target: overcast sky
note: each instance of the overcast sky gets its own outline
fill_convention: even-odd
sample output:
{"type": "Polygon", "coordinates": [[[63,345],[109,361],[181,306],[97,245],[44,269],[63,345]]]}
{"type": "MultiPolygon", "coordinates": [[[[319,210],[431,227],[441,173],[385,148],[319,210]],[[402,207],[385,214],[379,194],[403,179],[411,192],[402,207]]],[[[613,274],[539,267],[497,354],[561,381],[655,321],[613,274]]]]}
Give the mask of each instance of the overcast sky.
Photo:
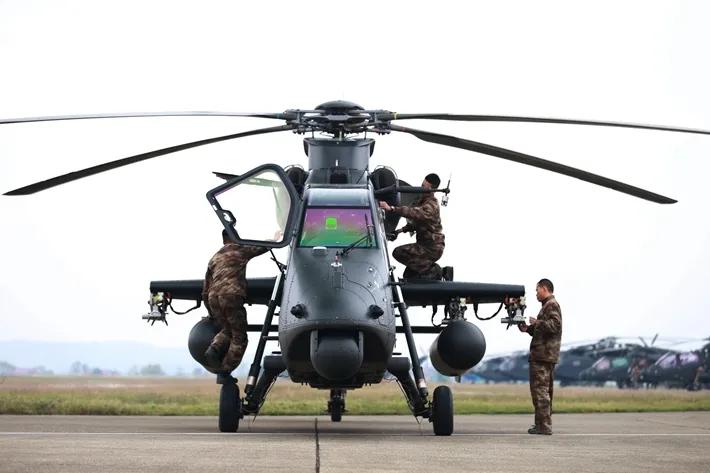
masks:
{"type": "MultiPolygon", "coordinates": [[[[198,110],[276,112],[341,99],[400,112],[488,113],[655,123],[710,129],[710,71],[708,57],[710,7],[704,2],[464,2],[256,2],[4,1],[0,1],[0,113],[3,117],[112,112],[198,110]]],[[[636,185],[679,200],[676,205],[658,205],[552,173],[472,153],[429,144],[407,135],[379,137],[371,165],[392,165],[402,179],[417,183],[429,171],[452,177],[450,205],[441,211],[448,243],[441,263],[455,266],[457,280],[525,284],[532,316],[538,311],[533,288],[540,277],[552,278],[564,317],[563,342],[618,336],[710,337],[708,290],[710,270],[709,184],[710,136],[542,124],[408,122],[409,126],[448,133],[539,156],[636,185]]],[[[220,183],[210,171],[241,173],[262,163],[306,164],[300,137],[289,133],[246,138],[166,156],[25,197],[0,197],[0,340],[130,340],[182,347],[198,315],[172,316],[170,326],[148,326],[139,318],[147,309],[149,280],[201,278],[208,259],[220,246],[220,225],[203,194],[220,183]]],[[[265,120],[232,118],[153,118],[0,125],[0,191],[4,192],[49,177],[156,148],[276,124],[265,120]]],[[[497,320],[481,323],[491,353],[526,348],[530,339],[514,330],[506,332],[497,320]]],[[[276,269],[264,256],[250,264],[249,276],[271,276],[276,269]]],[[[413,310],[417,323],[429,323],[429,310],[413,310]]],[[[258,323],[265,309],[249,308],[249,322],[258,323]]]]}

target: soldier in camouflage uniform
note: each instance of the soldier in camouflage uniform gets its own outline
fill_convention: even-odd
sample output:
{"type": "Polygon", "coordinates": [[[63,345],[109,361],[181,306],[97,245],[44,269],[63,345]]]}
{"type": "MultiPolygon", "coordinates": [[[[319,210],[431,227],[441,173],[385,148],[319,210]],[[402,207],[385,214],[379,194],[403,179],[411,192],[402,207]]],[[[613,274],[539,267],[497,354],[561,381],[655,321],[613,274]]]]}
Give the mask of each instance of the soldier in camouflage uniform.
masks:
{"type": "Polygon", "coordinates": [[[247,320],[244,302],[246,295],[246,266],[249,260],[268,251],[268,248],[240,245],[231,241],[224,230],[222,234],[224,246],[210,259],[205,277],[202,297],[210,314],[222,330],[215,336],[211,344],[205,353],[209,365],[216,370],[231,373],[240,363],[248,343],[247,332],[247,320]],[[220,359],[226,349],[226,354],[220,359]]]}
{"type": "MultiPolygon", "coordinates": [[[[437,279],[441,278],[441,269],[436,263],[442,256],[445,245],[445,237],[442,231],[439,202],[433,193],[424,193],[414,206],[391,206],[385,202],[380,201],[379,207],[406,218],[409,223],[395,232],[395,238],[399,233],[410,232],[416,232],[416,243],[406,244],[395,248],[392,255],[396,260],[405,265],[405,273],[417,277],[437,279]]],[[[437,189],[440,183],[439,177],[435,174],[428,174],[422,183],[422,187],[429,189],[437,189]]]]}
{"type": "Polygon", "coordinates": [[[535,424],[527,432],[533,434],[552,435],[551,422],[553,391],[553,376],[555,365],[559,360],[562,328],[562,322],[561,309],[553,294],[554,287],[551,281],[547,279],[541,279],[536,286],[536,295],[542,306],[537,318],[529,317],[529,325],[524,323],[519,325],[520,331],[528,333],[532,338],[530,346],[529,367],[530,390],[535,411],[535,424]]]}

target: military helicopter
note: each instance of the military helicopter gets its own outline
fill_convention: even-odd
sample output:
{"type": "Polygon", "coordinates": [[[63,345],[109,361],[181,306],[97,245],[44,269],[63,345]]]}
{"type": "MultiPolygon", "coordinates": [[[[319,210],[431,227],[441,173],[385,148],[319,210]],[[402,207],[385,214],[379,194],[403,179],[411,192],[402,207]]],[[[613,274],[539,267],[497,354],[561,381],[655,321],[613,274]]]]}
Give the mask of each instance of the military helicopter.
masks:
{"type": "Polygon", "coordinates": [[[617,337],[606,337],[593,343],[576,345],[561,352],[559,362],[555,370],[555,379],[559,380],[561,386],[581,384],[590,384],[580,380],[580,373],[591,367],[605,352],[618,346],[617,337]]]}
{"type": "MultiPolygon", "coordinates": [[[[608,369],[610,365],[606,361],[599,364],[605,369],[584,371],[592,367],[599,359],[612,353],[619,355],[630,347],[642,347],[638,345],[621,344],[616,337],[605,337],[593,343],[581,342],[572,342],[564,344],[557,364],[555,368],[554,379],[559,382],[561,387],[572,385],[604,384],[608,380],[616,380],[616,377],[609,377],[608,369]],[[585,380],[580,379],[580,374],[585,371],[585,380]]],[[[516,352],[503,356],[483,360],[480,364],[473,368],[469,373],[476,374],[489,381],[496,382],[528,382],[529,376],[528,351],[523,352],[516,352]]],[[[618,356],[619,360],[615,363],[621,363],[628,368],[632,360],[620,360],[622,356],[618,356]]],[[[466,373],[461,378],[466,379],[466,373]]]]}
{"type": "Polygon", "coordinates": [[[579,373],[579,380],[602,385],[608,381],[616,382],[618,388],[637,387],[641,371],[654,363],[661,357],[669,353],[668,349],[653,346],[653,341],[649,346],[644,340],[644,345],[633,343],[618,343],[613,346],[596,351],[598,358],[593,365],[579,373]]]}
{"type": "MultiPolygon", "coordinates": [[[[185,143],[120,159],[41,181],[6,193],[13,196],[30,194],[120,167],[191,148],[256,135],[290,131],[304,136],[303,147],[308,159],[308,169],[265,164],[239,175],[226,175],[228,181],[206,193],[210,206],[234,242],[271,248],[290,247],[287,263],[277,262],[277,277],[249,279],[247,303],[268,306],[263,324],[249,325],[249,330],[261,333],[242,399],[233,377],[220,375],[219,430],[236,433],[242,416],[258,414],[275,379],[286,370],[291,381],[330,391],[329,410],[333,421],[341,420],[346,391],[381,382],[386,371],[397,377],[412,415],[430,420],[435,435],[450,435],[453,431],[453,396],[448,386],[438,386],[430,397],[414,341],[414,333],[438,333],[430,349],[430,360],[437,371],[447,376],[459,376],[477,364],[485,354],[485,339],[480,329],[464,317],[469,304],[478,320],[490,320],[505,307],[506,315],[500,321],[508,326],[524,321],[524,285],[453,282],[453,269],[442,271],[443,279],[423,280],[413,275],[403,281],[397,276],[388,256],[387,235],[393,233],[400,218],[380,211],[378,201],[399,205],[410,196],[430,192],[441,193],[443,206],[449,198],[450,188],[434,189],[405,185],[391,168],[368,169],[376,143],[369,135],[408,134],[427,142],[467,150],[555,172],[656,203],[673,204],[674,199],[592,173],[516,151],[453,136],[400,126],[392,122],[411,119],[466,121],[519,122],[605,126],[710,134],[710,131],[652,125],[532,117],[422,113],[402,114],[384,110],[369,110],[349,101],[330,101],[310,110],[292,109],[277,113],[169,112],[57,116],[0,120],[0,124],[86,119],[170,116],[228,116],[280,120],[283,124],[185,143]],[[411,326],[407,306],[444,307],[444,321],[438,326],[411,326]],[[396,333],[404,333],[409,357],[394,353],[396,333]],[[500,304],[493,316],[478,316],[479,304],[500,304]],[[277,339],[281,350],[264,357],[265,343],[277,339]],[[272,325],[273,317],[278,317],[278,325],[272,325]]],[[[151,312],[143,318],[149,322],[164,321],[173,300],[193,300],[199,307],[203,280],[151,281],[151,312]]],[[[189,334],[188,347],[193,357],[205,366],[204,352],[217,328],[208,317],[198,322],[189,334]]]]}
{"type": "Polygon", "coordinates": [[[697,390],[710,385],[710,380],[707,376],[710,372],[710,343],[697,350],[680,352],[669,352],[659,358],[651,365],[642,370],[640,374],[640,381],[653,387],[660,385],[691,390],[697,390]]]}

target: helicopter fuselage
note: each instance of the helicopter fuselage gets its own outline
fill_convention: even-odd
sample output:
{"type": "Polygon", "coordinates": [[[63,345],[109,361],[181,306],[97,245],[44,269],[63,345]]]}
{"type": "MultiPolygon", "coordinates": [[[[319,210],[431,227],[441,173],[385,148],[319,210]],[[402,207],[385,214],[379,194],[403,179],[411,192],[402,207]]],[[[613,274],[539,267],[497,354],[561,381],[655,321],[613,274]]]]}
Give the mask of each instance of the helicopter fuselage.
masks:
{"type": "Polygon", "coordinates": [[[389,281],[389,266],[383,218],[366,169],[374,140],[352,140],[346,141],[306,139],[310,165],[309,177],[304,188],[295,237],[292,241],[287,267],[297,269],[286,273],[279,319],[279,339],[285,364],[292,380],[324,388],[344,387],[351,388],[378,382],[382,379],[395,342],[395,318],[389,281]]]}

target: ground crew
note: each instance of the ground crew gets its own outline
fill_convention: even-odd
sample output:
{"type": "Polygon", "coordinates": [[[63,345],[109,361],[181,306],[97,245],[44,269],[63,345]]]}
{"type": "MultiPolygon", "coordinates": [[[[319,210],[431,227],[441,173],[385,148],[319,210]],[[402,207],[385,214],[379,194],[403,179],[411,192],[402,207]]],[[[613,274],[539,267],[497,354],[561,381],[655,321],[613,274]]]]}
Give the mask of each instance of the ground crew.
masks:
{"type": "MultiPolygon", "coordinates": [[[[406,218],[409,223],[394,233],[394,239],[399,233],[410,232],[416,232],[416,243],[402,245],[394,249],[392,257],[406,266],[404,278],[415,277],[430,279],[441,279],[441,268],[436,263],[442,256],[445,245],[445,239],[442,229],[439,202],[433,193],[424,193],[414,206],[390,206],[387,202],[379,201],[379,207],[406,218]]],[[[440,178],[434,173],[425,176],[422,186],[427,189],[437,189],[440,184],[440,178]]]]}
{"type": "Polygon", "coordinates": [[[530,346],[529,363],[529,376],[532,401],[535,411],[535,424],[527,431],[531,434],[552,435],[551,422],[553,391],[553,376],[555,365],[559,360],[562,329],[562,322],[561,309],[553,294],[555,288],[549,279],[541,279],[536,285],[536,298],[542,303],[542,307],[537,317],[529,317],[529,324],[522,323],[518,326],[520,331],[528,333],[532,338],[530,346]]]}
{"type": "Polygon", "coordinates": [[[228,374],[232,372],[240,363],[248,344],[246,310],[244,306],[246,294],[246,266],[249,260],[268,251],[268,248],[240,245],[231,241],[227,232],[223,230],[222,234],[224,246],[210,259],[205,277],[202,297],[211,316],[221,329],[205,352],[205,356],[210,367],[228,374]]]}

